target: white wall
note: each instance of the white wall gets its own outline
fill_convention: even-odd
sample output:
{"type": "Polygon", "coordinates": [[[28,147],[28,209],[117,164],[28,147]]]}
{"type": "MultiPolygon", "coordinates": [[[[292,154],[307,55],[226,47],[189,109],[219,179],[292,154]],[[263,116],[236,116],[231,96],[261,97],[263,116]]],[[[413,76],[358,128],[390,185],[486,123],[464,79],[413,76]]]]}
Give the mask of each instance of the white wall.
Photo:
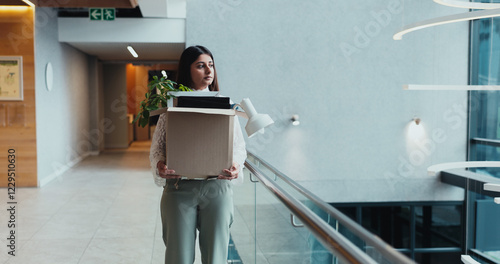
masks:
{"type": "Polygon", "coordinates": [[[466,22],[432,28],[408,34],[400,41],[393,41],[391,36],[406,24],[430,18],[465,11],[439,5],[431,1],[409,0],[334,1],[330,0],[300,1],[296,0],[212,1],[190,0],[187,7],[186,41],[188,46],[199,44],[207,46],[214,54],[223,93],[237,101],[250,96],[258,111],[270,113],[277,123],[265,135],[247,140],[248,148],[329,202],[463,200],[462,190],[441,184],[436,176],[428,176],[426,170],[429,165],[443,162],[464,161],[466,157],[466,128],[467,94],[463,91],[403,91],[403,84],[467,84],[468,44],[468,26],[466,22]],[[420,117],[426,134],[415,143],[407,141],[407,126],[414,116],[420,117]],[[293,128],[288,120],[294,113],[300,116],[301,125],[293,128]]]}
{"type": "Polygon", "coordinates": [[[62,17],[58,19],[60,28],[59,33],[59,39],[63,42],[77,42],[103,43],[110,42],[128,42],[132,43],[136,42],[149,43],[183,43],[185,40],[185,21],[181,18],[178,19],[174,18],[167,19],[155,18],[120,18],[115,20],[111,23],[96,23],[96,21],[92,21],[88,18],[66,18],[62,17]],[[169,32],[164,34],[159,34],[159,32],[169,32]],[[108,33],[113,31],[113,35],[108,33]]]}
{"type": "Polygon", "coordinates": [[[57,13],[50,8],[36,8],[35,33],[35,69],[37,150],[37,159],[39,187],[44,185],[78,162],[87,155],[90,147],[88,138],[89,126],[89,100],[88,61],[86,55],[68,45],[58,42],[57,13]],[[45,69],[48,62],[52,63],[54,81],[53,90],[47,91],[45,83],[45,69]]]}

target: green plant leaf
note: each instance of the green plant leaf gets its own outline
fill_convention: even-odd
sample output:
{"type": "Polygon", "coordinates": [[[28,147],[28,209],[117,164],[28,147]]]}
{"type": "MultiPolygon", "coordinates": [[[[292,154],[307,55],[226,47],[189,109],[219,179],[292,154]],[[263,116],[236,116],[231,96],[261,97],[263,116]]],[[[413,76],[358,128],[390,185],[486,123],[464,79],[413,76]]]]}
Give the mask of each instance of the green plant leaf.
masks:
{"type": "Polygon", "coordinates": [[[145,99],[140,102],[140,108],[136,117],[133,122],[133,124],[137,122],[139,126],[144,127],[148,125],[150,115],[150,111],[156,110],[168,104],[168,100],[175,97],[168,92],[175,91],[193,91],[189,87],[175,82],[169,79],[164,76],[158,78],[158,76],[153,76],[153,78],[148,84],[149,91],[145,95],[145,99]]]}
{"type": "Polygon", "coordinates": [[[140,119],[141,115],[136,115],[136,116],[133,121],[132,123],[135,123],[140,119]]]}
{"type": "Polygon", "coordinates": [[[162,104],[166,106],[167,104],[168,106],[168,100],[165,98],[160,98],[162,102],[162,104]]]}

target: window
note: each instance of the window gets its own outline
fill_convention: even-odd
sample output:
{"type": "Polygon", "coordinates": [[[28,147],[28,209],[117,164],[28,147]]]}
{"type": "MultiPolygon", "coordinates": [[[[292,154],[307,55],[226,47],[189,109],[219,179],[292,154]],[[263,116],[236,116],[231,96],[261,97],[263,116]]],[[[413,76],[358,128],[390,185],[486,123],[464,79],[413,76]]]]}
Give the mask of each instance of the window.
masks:
{"type": "MultiPolygon", "coordinates": [[[[469,95],[469,161],[500,161],[500,91],[471,91],[469,95]]],[[[472,21],[470,25],[470,68],[469,77],[471,85],[500,85],[500,18],[490,18],[472,21]]],[[[500,230],[498,223],[500,216],[500,206],[494,203],[491,197],[468,191],[467,211],[470,221],[468,226],[469,236],[467,244],[468,254],[473,254],[492,263],[500,260],[500,244],[498,237],[500,230]]],[[[473,171],[500,178],[500,168],[478,168],[473,171]]]]}
{"type": "MultiPolygon", "coordinates": [[[[500,160],[500,91],[470,91],[469,115],[470,125],[470,143],[469,160],[481,161],[492,160],[500,160]]],[[[470,85],[500,85],[500,18],[473,20],[471,25],[470,85]]],[[[482,169],[481,172],[500,177],[499,169],[482,169]]]]}

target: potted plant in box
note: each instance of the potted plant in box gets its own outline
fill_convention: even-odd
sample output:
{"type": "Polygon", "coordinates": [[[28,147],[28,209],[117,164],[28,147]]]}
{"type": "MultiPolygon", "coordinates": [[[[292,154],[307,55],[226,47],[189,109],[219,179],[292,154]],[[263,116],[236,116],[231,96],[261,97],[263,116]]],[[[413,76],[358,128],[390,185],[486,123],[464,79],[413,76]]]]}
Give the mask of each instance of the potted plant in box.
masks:
{"type": "Polygon", "coordinates": [[[153,80],[148,83],[148,91],[145,95],[145,99],[141,101],[139,111],[133,123],[138,122],[138,126],[144,127],[149,123],[150,112],[167,106],[168,100],[174,97],[170,92],[188,91],[192,91],[190,88],[181,84],[178,84],[164,76],[160,78],[153,76],[153,80]]]}

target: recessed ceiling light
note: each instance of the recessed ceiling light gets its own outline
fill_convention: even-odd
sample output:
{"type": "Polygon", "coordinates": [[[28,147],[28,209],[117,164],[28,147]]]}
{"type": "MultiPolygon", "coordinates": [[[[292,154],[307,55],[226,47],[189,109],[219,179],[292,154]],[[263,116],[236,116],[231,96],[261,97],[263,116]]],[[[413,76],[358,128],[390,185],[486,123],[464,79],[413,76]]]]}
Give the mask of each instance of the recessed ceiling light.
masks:
{"type": "Polygon", "coordinates": [[[137,58],[138,56],[138,55],[135,50],[134,50],[132,46],[128,45],[130,46],[127,46],[127,48],[134,58],[137,58]]]}
{"type": "Polygon", "coordinates": [[[32,7],[35,7],[35,5],[31,2],[28,0],[22,0],[23,2],[32,7]]]}

